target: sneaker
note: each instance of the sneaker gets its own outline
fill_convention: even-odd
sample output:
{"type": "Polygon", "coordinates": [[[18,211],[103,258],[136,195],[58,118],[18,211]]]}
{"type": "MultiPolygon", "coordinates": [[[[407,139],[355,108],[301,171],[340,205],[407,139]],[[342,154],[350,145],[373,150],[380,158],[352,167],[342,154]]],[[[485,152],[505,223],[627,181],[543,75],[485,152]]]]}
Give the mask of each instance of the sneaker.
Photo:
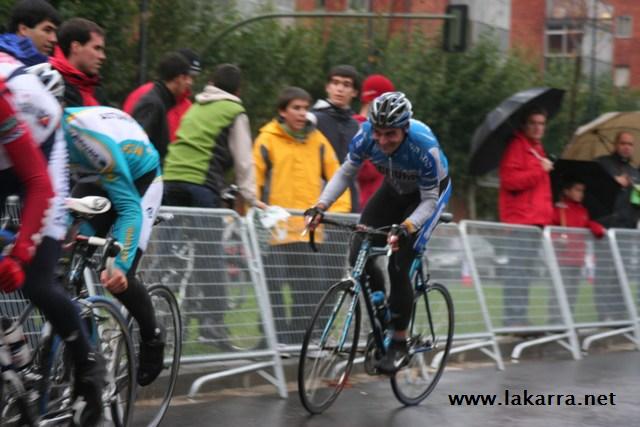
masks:
{"type": "Polygon", "coordinates": [[[104,358],[99,353],[93,352],[88,354],[87,361],[77,367],[76,370],[74,386],[74,397],[76,401],[73,406],[77,408],[74,418],[74,424],[81,426],[86,427],[96,426],[101,422],[103,409],[102,396],[102,391],[106,384],[105,379],[106,371],[104,358]]]}
{"type": "Polygon", "coordinates": [[[392,375],[396,373],[406,362],[408,355],[407,339],[399,340],[393,339],[390,344],[385,355],[375,365],[378,371],[383,374],[392,375]]]}
{"type": "Polygon", "coordinates": [[[156,336],[152,339],[148,341],[141,341],[139,355],[137,377],[137,381],[140,386],[146,386],[152,383],[156,379],[163,369],[164,365],[164,354],[166,329],[160,324],[156,330],[156,336]]]}

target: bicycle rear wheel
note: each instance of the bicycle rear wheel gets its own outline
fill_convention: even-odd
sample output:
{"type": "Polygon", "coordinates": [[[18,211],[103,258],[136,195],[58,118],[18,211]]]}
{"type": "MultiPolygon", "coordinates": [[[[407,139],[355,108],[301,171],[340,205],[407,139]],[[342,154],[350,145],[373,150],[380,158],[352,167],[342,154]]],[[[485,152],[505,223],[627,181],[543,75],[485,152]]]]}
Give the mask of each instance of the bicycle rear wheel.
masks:
{"type": "Polygon", "coordinates": [[[360,305],[354,292],[352,281],[343,281],[334,285],[327,291],[318,304],[309,326],[306,331],[303,342],[299,361],[298,374],[298,391],[303,406],[312,414],[320,413],[329,407],[337,397],[344,387],[351,370],[357,348],[361,317],[360,305]]]}
{"type": "MultiPolygon", "coordinates": [[[[182,349],[182,325],[180,311],[174,294],[168,287],[156,283],[148,288],[154,310],[158,324],[164,326],[166,333],[166,342],[164,352],[164,363],[163,370],[158,377],[151,385],[144,387],[138,387],[136,398],[136,409],[134,418],[136,424],[155,427],[159,425],[169,407],[177,379],[180,365],[180,360],[182,349]]],[[[136,324],[135,328],[132,318],[129,322],[132,331],[131,335],[137,337],[139,333],[136,324]]]]}
{"type": "Polygon", "coordinates": [[[454,316],[452,299],[447,289],[441,284],[428,285],[425,291],[420,292],[414,302],[412,318],[410,325],[410,339],[409,350],[410,358],[406,366],[399,370],[391,379],[391,385],[396,398],[405,405],[417,405],[431,393],[437,384],[444,370],[452,342],[454,329],[454,316]]]}
{"type": "Polygon", "coordinates": [[[134,358],[134,347],[125,321],[119,311],[113,303],[102,297],[89,297],[89,303],[82,312],[82,317],[88,320],[90,336],[98,352],[103,356],[106,362],[107,383],[103,393],[103,402],[105,406],[103,421],[104,425],[125,426],[130,425],[132,418],[136,387],[136,362],[134,358]]]}

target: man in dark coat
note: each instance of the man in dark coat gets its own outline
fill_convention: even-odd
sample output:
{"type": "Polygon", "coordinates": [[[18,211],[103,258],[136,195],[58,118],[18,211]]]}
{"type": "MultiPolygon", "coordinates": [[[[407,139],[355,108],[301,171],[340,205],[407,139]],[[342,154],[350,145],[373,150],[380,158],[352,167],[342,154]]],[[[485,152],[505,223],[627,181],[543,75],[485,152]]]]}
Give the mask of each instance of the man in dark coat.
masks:
{"type": "MultiPolygon", "coordinates": [[[[634,184],[640,184],[640,172],[630,164],[634,149],[634,135],[628,132],[622,131],[616,135],[614,142],[614,150],[612,154],[599,157],[595,160],[616,180],[621,187],[614,201],[611,214],[597,219],[603,225],[608,228],[636,228],[640,215],[640,206],[633,204],[631,198],[634,184]]],[[[621,291],[616,279],[617,275],[615,268],[607,257],[596,255],[596,260],[594,284],[594,301],[600,321],[619,320],[627,317],[627,311],[621,291]]]]}
{"type": "MultiPolygon", "coordinates": [[[[349,65],[339,65],[330,70],[326,85],[327,99],[318,100],[312,110],[317,120],[317,127],[330,142],[341,164],[344,162],[351,140],[359,130],[359,122],[353,118],[354,113],[351,107],[352,100],[358,95],[359,87],[359,75],[355,68],[349,65]]],[[[355,184],[350,187],[352,202],[352,212],[359,212],[359,196],[355,184]]]]}
{"type": "Polygon", "coordinates": [[[158,69],[159,79],[154,83],[153,88],[140,99],[133,109],[132,115],[144,129],[159,153],[162,164],[167,151],[167,147],[170,142],[170,133],[167,113],[176,103],[176,99],[181,99],[192,89],[193,79],[191,65],[183,55],[177,52],[173,52],[165,55],[159,64],[158,69]]]}

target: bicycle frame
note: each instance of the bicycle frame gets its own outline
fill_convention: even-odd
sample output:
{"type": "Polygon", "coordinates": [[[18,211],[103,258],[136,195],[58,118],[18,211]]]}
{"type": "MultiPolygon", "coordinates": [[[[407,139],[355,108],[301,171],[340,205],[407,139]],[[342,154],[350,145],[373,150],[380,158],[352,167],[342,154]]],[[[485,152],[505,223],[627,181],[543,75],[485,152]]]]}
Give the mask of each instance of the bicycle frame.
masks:
{"type": "MultiPolygon", "coordinates": [[[[348,311],[338,345],[339,351],[343,351],[356,307],[359,302],[359,296],[362,292],[365,307],[372,327],[372,332],[376,347],[384,354],[386,350],[388,337],[385,336],[385,331],[376,316],[376,310],[371,299],[372,292],[364,271],[366,263],[370,258],[388,254],[386,247],[377,247],[372,245],[371,236],[367,236],[362,243],[356,261],[348,279],[353,283],[353,291],[355,296],[348,311]]],[[[428,300],[428,293],[423,291],[427,288],[428,279],[423,276],[422,254],[417,254],[412,262],[409,272],[409,277],[416,293],[415,297],[423,296],[428,300]]],[[[321,344],[325,344],[338,311],[345,298],[344,293],[339,302],[335,305],[321,337],[321,344]]],[[[430,310],[427,311],[428,316],[432,346],[415,349],[414,353],[429,351],[435,342],[436,336],[433,327],[433,321],[430,310]]],[[[409,333],[412,334],[414,326],[412,322],[409,333]]],[[[431,307],[427,304],[427,308],[431,307]]]]}
{"type": "MultiPolygon", "coordinates": [[[[364,270],[367,260],[373,256],[384,255],[388,252],[386,247],[376,247],[372,245],[370,237],[369,236],[363,240],[360,248],[357,259],[348,279],[353,282],[353,290],[355,297],[351,303],[345,320],[345,324],[338,345],[341,352],[345,344],[356,307],[359,302],[359,296],[362,291],[366,309],[373,328],[374,338],[378,347],[384,351],[384,331],[377,324],[375,314],[375,309],[371,300],[371,291],[368,279],[362,280],[364,276],[364,270]]],[[[333,310],[321,337],[321,343],[326,343],[327,337],[335,319],[339,308],[344,300],[344,293],[339,303],[334,306],[333,310]]]]}

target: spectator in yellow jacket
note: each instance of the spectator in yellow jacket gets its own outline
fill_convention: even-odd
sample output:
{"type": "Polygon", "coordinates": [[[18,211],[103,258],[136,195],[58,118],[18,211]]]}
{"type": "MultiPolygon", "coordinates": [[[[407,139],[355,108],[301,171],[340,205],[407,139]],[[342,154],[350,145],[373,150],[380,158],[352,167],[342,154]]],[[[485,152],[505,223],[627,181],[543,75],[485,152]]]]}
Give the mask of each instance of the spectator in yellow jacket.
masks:
{"type": "MultiPolygon", "coordinates": [[[[311,97],[304,89],[289,86],[281,92],[277,102],[278,116],[261,128],[253,148],[258,199],[268,205],[276,205],[284,208],[302,210],[315,203],[325,184],[334,174],[340,166],[336,155],[330,143],[308,118],[307,113],[311,103],[311,97]]],[[[278,261],[267,263],[278,267],[265,267],[279,342],[286,344],[298,344],[302,343],[303,327],[327,285],[328,278],[322,267],[308,268],[317,264],[307,245],[307,237],[302,237],[301,233],[304,228],[304,218],[299,215],[290,218],[287,224],[282,224],[274,230],[269,256],[278,261]],[[287,284],[291,297],[288,301],[293,301],[290,318],[286,319],[283,293],[283,289],[287,284]]],[[[333,212],[351,212],[351,196],[347,190],[333,206],[333,212]]]]}

